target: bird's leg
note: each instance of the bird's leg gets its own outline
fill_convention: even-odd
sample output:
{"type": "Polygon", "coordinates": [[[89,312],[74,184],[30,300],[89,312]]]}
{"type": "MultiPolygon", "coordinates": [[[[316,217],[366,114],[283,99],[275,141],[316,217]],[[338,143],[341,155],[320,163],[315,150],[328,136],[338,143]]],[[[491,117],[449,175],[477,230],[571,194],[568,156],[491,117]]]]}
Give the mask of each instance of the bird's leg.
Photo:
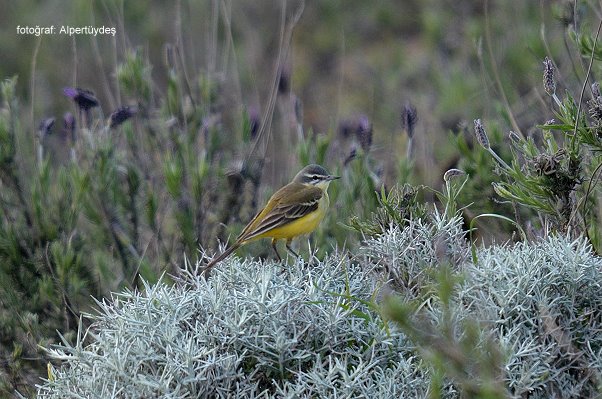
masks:
{"type": "Polygon", "coordinates": [[[297,253],[292,249],[290,245],[291,245],[292,239],[287,239],[286,244],[286,246],[287,250],[297,258],[299,258],[300,257],[298,253],[297,253]]]}
{"type": "Polygon", "coordinates": [[[278,261],[281,262],[282,260],[282,259],[277,249],[276,245],[277,239],[273,238],[271,241],[272,246],[276,254],[278,261]]]}

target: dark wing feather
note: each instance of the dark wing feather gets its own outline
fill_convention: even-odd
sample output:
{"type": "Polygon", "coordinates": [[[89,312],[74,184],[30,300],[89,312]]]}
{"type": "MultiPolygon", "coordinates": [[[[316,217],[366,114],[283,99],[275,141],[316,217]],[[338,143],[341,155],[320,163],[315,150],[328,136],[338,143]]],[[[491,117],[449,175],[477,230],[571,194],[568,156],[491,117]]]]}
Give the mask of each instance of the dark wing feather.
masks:
{"type": "Polygon", "coordinates": [[[266,207],[260,212],[256,216],[243,231],[239,237],[238,241],[241,242],[249,240],[273,229],[287,224],[308,214],[318,209],[320,198],[321,200],[323,194],[322,190],[316,187],[296,187],[288,185],[275,194],[268,202],[271,208],[266,207]]]}

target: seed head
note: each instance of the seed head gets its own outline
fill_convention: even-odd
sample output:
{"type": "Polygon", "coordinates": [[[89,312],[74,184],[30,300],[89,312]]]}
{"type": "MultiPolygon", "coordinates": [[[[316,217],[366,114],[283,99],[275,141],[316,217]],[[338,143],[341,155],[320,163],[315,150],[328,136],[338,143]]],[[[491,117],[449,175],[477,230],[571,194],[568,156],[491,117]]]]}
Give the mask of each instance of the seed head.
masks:
{"type": "Polygon", "coordinates": [[[555,68],[552,61],[546,56],[543,62],[544,66],[543,81],[544,89],[548,95],[554,95],[556,88],[556,83],[554,78],[555,68]]]}
{"type": "Polygon", "coordinates": [[[475,119],[474,122],[475,134],[476,138],[479,143],[483,148],[488,149],[490,148],[490,145],[488,137],[480,119],[475,119]]]}
{"type": "Polygon", "coordinates": [[[418,119],[416,109],[411,103],[407,102],[402,110],[401,117],[401,121],[402,127],[406,132],[411,139],[413,136],[415,126],[418,119]]]}

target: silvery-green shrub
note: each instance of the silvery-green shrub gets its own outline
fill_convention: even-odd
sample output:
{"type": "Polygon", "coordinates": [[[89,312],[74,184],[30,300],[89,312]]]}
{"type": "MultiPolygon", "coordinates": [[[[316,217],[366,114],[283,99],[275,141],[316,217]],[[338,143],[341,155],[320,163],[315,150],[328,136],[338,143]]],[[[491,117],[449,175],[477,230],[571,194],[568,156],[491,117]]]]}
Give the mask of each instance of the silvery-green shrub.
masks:
{"type": "MultiPolygon", "coordinates": [[[[561,398],[593,397],[599,393],[602,368],[602,300],[600,296],[602,262],[584,239],[570,240],[559,235],[536,243],[497,245],[477,251],[478,264],[472,264],[459,218],[448,218],[436,212],[425,218],[410,221],[404,227],[392,226],[384,234],[366,239],[364,247],[354,256],[341,250],[320,261],[313,257],[307,262],[289,259],[288,265],[231,258],[221,263],[207,282],[191,273],[176,287],[160,283],[147,286],[143,293],[123,292],[99,304],[90,329],[81,332],[79,341],[50,349],[50,354],[62,363],[51,370],[52,378],[39,387],[40,398],[91,397],[276,397],[423,398],[433,392],[433,367],[422,358],[426,350],[409,338],[380,312],[380,302],[387,291],[406,299],[427,298],[424,306],[434,328],[444,324],[445,313],[434,289],[434,272],[442,263],[450,264],[461,282],[455,286],[449,305],[455,340],[468,330],[461,328],[467,320],[475,320],[482,329],[473,345],[482,346],[486,337],[493,337],[504,357],[501,373],[508,397],[561,398]]],[[[461,398],[463,384],[454,377],[462,374],[450,371],[440,386],[443,398],[461,398]]]]}

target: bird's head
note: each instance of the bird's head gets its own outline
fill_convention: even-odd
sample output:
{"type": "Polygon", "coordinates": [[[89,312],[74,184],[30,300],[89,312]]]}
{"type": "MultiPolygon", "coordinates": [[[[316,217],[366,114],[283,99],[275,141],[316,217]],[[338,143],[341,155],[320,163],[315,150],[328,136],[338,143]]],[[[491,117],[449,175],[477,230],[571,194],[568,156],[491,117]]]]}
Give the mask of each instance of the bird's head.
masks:
{"type": "Polygon", "coordinates": [[[328,171],[323,167],[319,165],[315,164],[311,164],[302,169],[299,173],[295,176],[294,181],[302,184],[310,185],[314,185],[324,190],[328,188],[329,183],[333,180],[340,178],[337,176],[330,175],[328,171]]]}

